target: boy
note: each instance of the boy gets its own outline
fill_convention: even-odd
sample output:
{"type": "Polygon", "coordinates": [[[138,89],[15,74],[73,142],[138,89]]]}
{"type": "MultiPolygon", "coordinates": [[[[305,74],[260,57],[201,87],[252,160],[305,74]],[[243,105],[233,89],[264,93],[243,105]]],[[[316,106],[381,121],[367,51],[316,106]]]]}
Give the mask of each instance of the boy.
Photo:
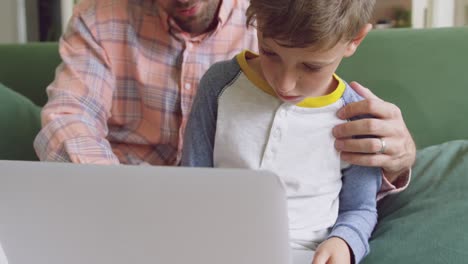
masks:
{"type": "Polygon", "coordinates": [[[260,55],[245,51],[232,60],[214,64],[201,80],[199,91],[194,101],[184,140],[182,166],[227,167],[269,170],[275,173],[284,181],[288,197],[288,209],[291,244],[293,248],[316,250],[313,263],[358,263],[369,251],[368,240],[377,221],[376,196],[381,184],[381,169],[343,164],[333,145],[332,128],[343,121],[336,117],[336,111],[346,104],[361,100],[358,94],[334,73],[343,57],[351,56],[372,27],[368,22],[373,10],[374,0],[252,0],[247,12],[248,24],[257,26],[260,55]]]}

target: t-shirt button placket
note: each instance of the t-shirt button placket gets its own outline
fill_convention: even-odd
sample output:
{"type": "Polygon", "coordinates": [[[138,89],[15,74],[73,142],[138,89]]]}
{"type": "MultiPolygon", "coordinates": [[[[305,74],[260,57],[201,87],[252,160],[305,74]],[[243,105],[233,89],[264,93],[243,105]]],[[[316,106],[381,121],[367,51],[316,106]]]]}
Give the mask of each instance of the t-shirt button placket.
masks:
{"type": "Polygon", "coordinates": [[[276,138],[278,140],[282,139],[281,138],[281,130],[280,128],[276,128],[274,131],[273,135],[275,139],[276,138]]]}
{"type": "Polygon", "coordinates": [[[282,118],[286,117],[287,113],[288,112],[284,109],[281,109],[280,112],[280,117],[284,117],[282,118]]]}

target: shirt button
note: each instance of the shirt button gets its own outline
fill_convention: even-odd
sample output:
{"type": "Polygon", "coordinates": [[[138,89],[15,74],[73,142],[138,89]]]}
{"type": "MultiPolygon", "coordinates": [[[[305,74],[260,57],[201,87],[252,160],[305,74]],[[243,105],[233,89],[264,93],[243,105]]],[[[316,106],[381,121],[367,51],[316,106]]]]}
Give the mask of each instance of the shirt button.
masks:
{"type": "Polygon", "coordinates": [[[280,112],[280,116],[282,117],[286,117],[286,110],[285,109],[281,109],[280,112]]]}
{"type": "Polygon", "coordinates": [[[191,43],[187,43],[187,49],[192,49],[193,48],[193,44],[191,43]]]}
{"type": "Polygon", "coordinates": [[[274,134],[273,134],[275,138],[279,138],[277,139],[281,138],[281,131],[278,127],[276,130],[275,128],[274,134]]]}
{"type": "Polygon", "coordinates": [[[189,83],[185,83],[184,87],[186,90],[190,90],[191,88],[191,84],[189,83]]]}

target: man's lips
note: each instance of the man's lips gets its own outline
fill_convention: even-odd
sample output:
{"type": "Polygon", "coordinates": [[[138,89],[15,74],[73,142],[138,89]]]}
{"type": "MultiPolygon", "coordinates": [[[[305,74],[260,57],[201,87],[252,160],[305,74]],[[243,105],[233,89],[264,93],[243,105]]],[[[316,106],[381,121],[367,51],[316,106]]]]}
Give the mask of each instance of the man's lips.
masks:
{"type": "Polygon", "coordinates": [[[198,4],[196,4],[191,7],[187,8],[179,9],[177,11],[180,15],[185,16],[192,16],[196,14],[198,10],[198,4]]]}

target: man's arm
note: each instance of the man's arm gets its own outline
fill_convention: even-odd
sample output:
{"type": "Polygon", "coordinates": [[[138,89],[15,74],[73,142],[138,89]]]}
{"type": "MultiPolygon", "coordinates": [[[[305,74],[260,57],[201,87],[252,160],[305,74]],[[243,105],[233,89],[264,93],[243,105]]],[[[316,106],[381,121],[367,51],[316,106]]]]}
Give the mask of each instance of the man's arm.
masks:
{"type": "Polygon", "coordinates": [[[335,146],[338,151],[341,151],[341,159],[349,163],[362,166],[381,167],[385,177],[389,183],[395,184],[397,188],[401,188],[407,184],[409,180],[410,170],[415,160],[416,154],[416,149],[415,144],[406,126],[399,108],[392,104],[384,101],[376,96],[368,89],[355,82],[349,85],[366,100],[350,103],[343,107],[338,113],[338,117],[342,119],[349,119],[356,116],[363,115],[370,115],[375,118],[368,118],[351,121],[337,126],[333,129],[333,134],[336,138],[335,146]],[[386,149],[384,153],[380,154],[374,154],[381,149],[381,143],[379,138],[383,139],[386,143],[386,149]],[[372,135],[378,138],[352,138],[357,135],[372,135]]]}
{"type": "Polygon", "coordinates": [[[352,252],[354,263],[359,263],[369,252],[369,245],[368,241],[377,222],[376,196],[381,187],[382,180],[380,168],[364,167],[353,165],[343,171],[343,185],[339,197],[339,213],[338,218],[329,237],[338,237],[345,240],[352,252]]]}
{"type": "Polygon", "coordinates": [[[87,15],[81,15],[77,7],[67,31],[61,39],[59,50],[63,63],[58,67],[55,80],[47,89],[49,99],[42,112],[42,128],[35,140],[34,145],[37,154],[41,160],[54,161],[70,161],[76,163],[116,164],[120,162],[112,151],[110,144],[106,139],[108,131],[107,122],[110,115],[115,78],[111,70],[111,65],[106,53],[95,36],[95,24],[93,31],[86,21],[91,18],[87,15]]]}

